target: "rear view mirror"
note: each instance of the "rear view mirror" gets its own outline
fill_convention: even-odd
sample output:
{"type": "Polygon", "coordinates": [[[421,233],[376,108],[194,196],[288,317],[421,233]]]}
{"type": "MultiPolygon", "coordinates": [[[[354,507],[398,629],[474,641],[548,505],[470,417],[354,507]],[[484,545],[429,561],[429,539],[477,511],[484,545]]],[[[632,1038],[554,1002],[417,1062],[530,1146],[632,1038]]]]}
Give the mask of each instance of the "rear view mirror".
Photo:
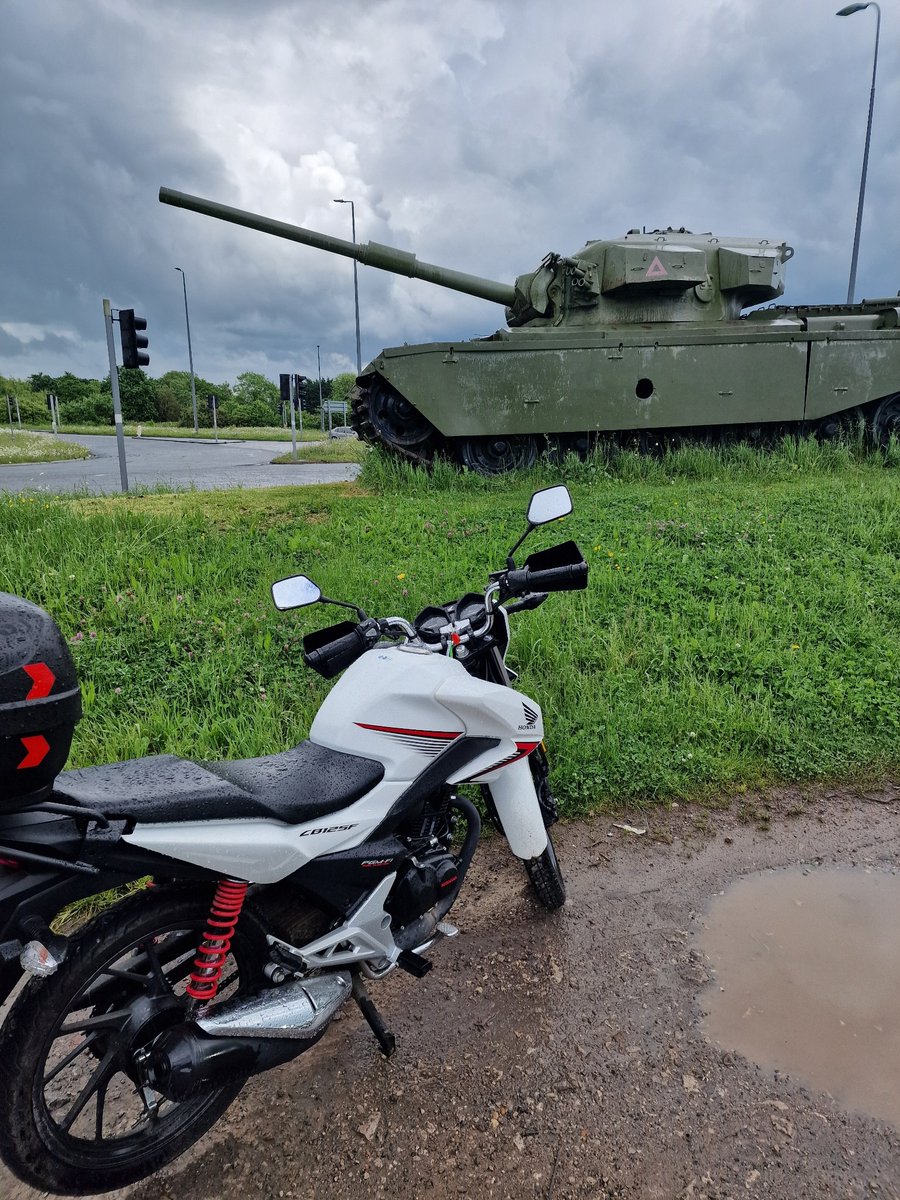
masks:
{"type": "Polygon", "coordinates": [[[527,520],[531,526],[537,526],[560,518],[572,512],[573,506],[569,492],[565,485],[556,485],[539,491],[533,494],[527,512],[527,520]]]}
{"type": "Polygon", "coordinates": [[[314,582],[304,575],[300,575],[280,580],[272,585],[272,595],[275,606],[278,610],[283,611],[305,606],[315,603],[321,598],[321,592],[319,588],[314,582]]]}

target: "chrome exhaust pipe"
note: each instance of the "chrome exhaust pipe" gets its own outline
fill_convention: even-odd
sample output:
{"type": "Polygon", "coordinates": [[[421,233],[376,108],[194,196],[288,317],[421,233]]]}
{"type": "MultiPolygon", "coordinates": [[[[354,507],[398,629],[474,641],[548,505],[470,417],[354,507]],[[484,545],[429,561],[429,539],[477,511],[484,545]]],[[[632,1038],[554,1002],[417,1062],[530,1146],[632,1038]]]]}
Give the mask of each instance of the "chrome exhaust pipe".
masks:
{"type": "Polygon", "coordinates": [[[197,1017],[196,1023],[203,1032],[216,1037],[247,1037],[281,1039],[308,1039],[316,1036],[329,1022],[351,993],[351,974],[345,970],[315,976],[307,980],[295,980],[276,988],[268,988],[257,996],[236,998],[216,1007],[209,1015],[197,1017]]]}

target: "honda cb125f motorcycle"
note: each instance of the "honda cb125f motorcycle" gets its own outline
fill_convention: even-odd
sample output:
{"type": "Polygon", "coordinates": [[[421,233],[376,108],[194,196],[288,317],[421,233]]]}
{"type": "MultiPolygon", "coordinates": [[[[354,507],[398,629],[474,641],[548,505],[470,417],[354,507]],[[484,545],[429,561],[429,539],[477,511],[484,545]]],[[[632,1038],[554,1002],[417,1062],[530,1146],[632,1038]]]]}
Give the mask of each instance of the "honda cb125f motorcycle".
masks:
{"type": "Polygon", "coordinates": [[[463,781],[481,783],[486,810],[524,866],[539,901],[550,910],[564,903],[564,886],[547,828],[555,819],[539,704],[513,690],[505,662],[511,613],[541,605],[549,592],[585,588],[588,567],[573,541],[533,554],[517,569],[513,556],[530,530],[572,511],[568,490],[557,485],[532,496],[525,533],[483,591],[422,611],[411,624],[400,617],[375,618],[342,601],[327,601],[304,575],[279,581],[271,591],[282,611],[321,601],[352,609],[354,617],[304,638],[304,662],[328,679],[343,673],[313,720],[308,740],[283,753],[251,760],[199,763],[165,755],[62,772],[80,710],[80,690],[66,643],[46,612],[16,597],[0,595],[0,1001],[29,974],[0,1031],[0,1152],[12,1171],[37,1189],[89,1195],[137,1181],[177,1156],[215,1123],[252,1075],[294,1058],[316,1042],[340,1008],[353,998],[387,1056],[395,1044],[366,987],[398,967],[419,978],[432,966],[425,953],[437,939],[457,934],[446,918],[460,891],[481,831],[478,808],[455,790],[463,781]],[[51,931],[51,921],[70,902],[146,877],[153,881],[66,938],[51,931]]]}

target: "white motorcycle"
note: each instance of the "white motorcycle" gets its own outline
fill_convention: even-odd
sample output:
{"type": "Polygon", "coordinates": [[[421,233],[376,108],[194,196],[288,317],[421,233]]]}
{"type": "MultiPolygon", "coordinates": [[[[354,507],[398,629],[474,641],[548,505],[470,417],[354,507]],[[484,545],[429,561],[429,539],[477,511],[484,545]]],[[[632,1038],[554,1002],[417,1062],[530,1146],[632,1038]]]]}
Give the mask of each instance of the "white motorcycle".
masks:
{"type": "Polygon", "coordinates": [[[585,588],[588,566],[573,541],[533,554],[517,569],[513,556],[530,530],[572,511],[568,490],[561,485],[534,493],[525,532],[484,590],[421,612],[412,624],[400,617],[372,618],[352,604],[327,600],[305,575],[281,580],[271,590],[281,611],[323,601],[352,609],[355,617],[304,638],[304,661],[327,679],[344,672],[316,715],[308,740],[280,755],[204,764],[162,755],[57,774],[81,707],[65,641],[45,612],[15,597],[0,597],[24,632],[19,666],[0,655],[0,984],[0,1001],[30,973],[0,1032],[0,1151],[9,1167],[33,1187],[66,1194],[96,1194],[143,1178],[180,1154],[215,1123],[252,1075],[296,1057],[316,1041],[345,1002],[355,999],[386,1056],[395,1045],[365,987],[398,967],[420,977],[432,967],[425,953],[437,939],[458,932],[446,919],[474,854],[481,827],[477,806],[455,790],[462,782],[481,784],[485,809],[524,866],[538,899],[548,910],[561,906],[566,893],[548,830],[555,819],[539,704],[515,691],[506,661],[510,613],[539,606],[551,591],[585,588]],[[65,939],[49,927],[63,905],[145,876],[154,881],[65,939]],[[22,675],[22,699],[4,703],[3,684],[22,675]],[[3,774],[4,753],[15,757],[15,770],[3,774]]]}

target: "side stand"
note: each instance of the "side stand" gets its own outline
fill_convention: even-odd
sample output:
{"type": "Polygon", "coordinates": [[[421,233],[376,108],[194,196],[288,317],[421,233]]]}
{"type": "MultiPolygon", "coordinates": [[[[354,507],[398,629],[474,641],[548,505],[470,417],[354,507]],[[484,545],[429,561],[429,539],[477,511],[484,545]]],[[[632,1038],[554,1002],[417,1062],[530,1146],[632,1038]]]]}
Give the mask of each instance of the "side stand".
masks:
{"type": "Polygon", "coordinates": [[[352,995],[379,1044],[382,1052],[386,1058],[391,1058],[395,1052],[396,1041],[392,1032],[387,1029],[378,1011],[366,990],[361,975],[357,973],[352,978],[352,995]]]}

